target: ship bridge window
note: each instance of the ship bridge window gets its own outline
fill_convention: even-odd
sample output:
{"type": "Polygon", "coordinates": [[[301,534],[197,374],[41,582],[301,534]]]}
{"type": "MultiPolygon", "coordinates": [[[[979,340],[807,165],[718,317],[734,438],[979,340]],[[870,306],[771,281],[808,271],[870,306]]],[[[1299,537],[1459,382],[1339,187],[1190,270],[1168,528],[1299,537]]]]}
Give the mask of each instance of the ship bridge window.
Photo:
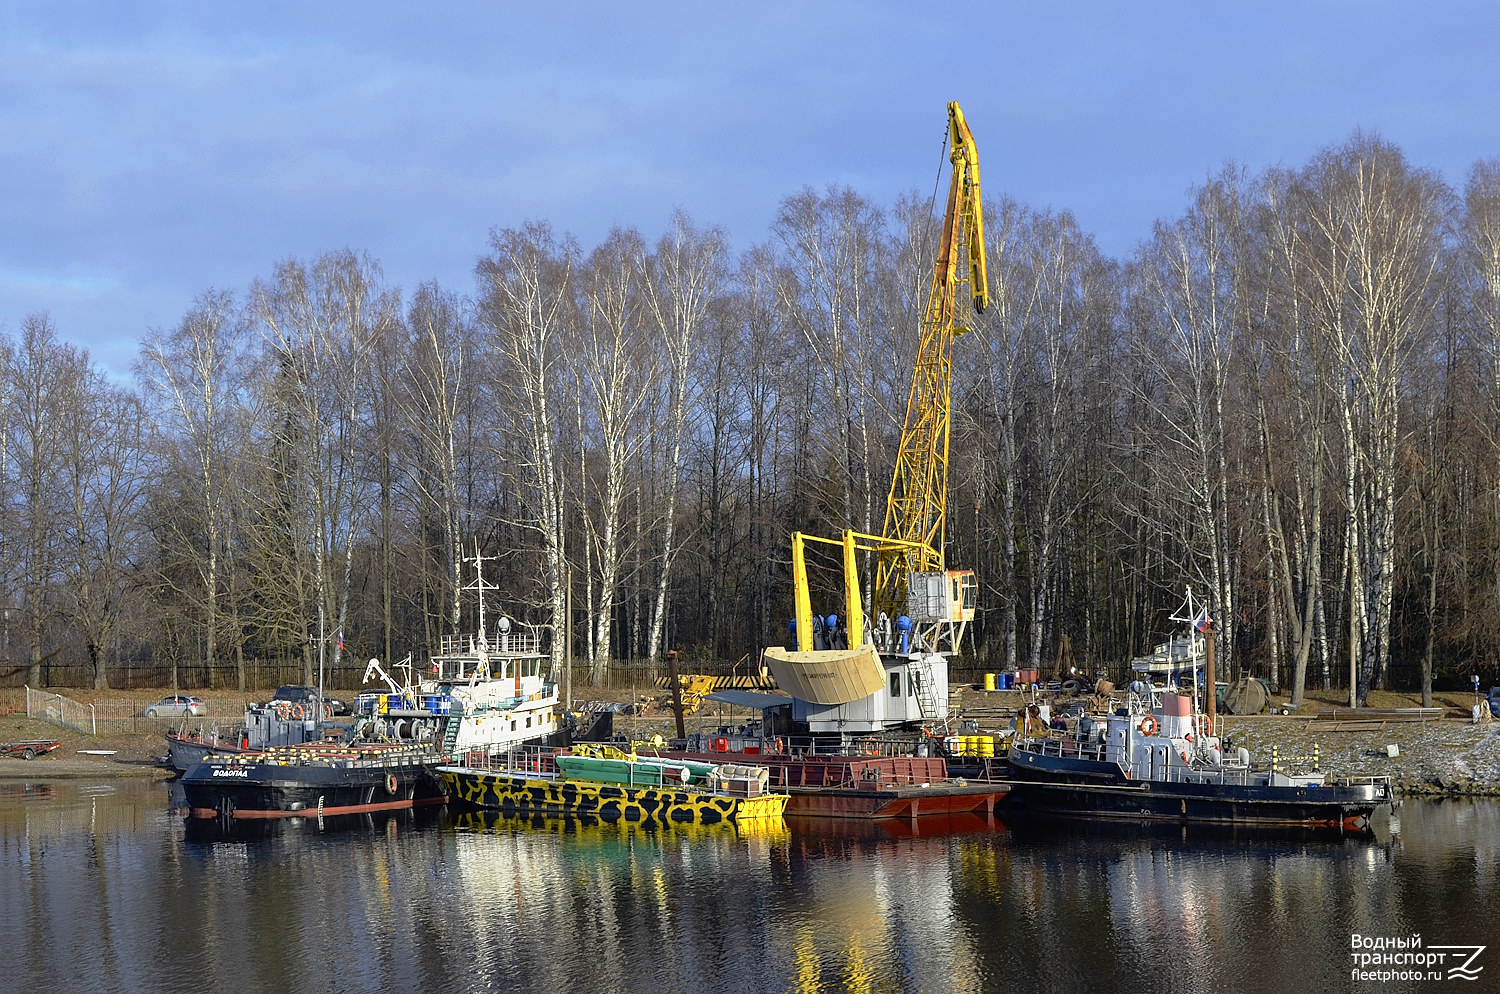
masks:
{"type": "Polygon", "coordinates": [[[894,699],[901,697],[901,675],[899,670],[893,670],[890,674],[890,697],[894,699]]]}

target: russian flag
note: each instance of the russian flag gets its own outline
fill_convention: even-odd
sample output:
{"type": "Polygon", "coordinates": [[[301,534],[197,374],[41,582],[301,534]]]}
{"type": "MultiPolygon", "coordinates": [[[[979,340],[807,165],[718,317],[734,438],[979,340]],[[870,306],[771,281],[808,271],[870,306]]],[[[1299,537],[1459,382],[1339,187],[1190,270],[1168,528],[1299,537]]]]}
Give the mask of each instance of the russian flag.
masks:
{"type": "Polygon", "coordinates": [[[1193,625],[1196,630],[1201,633],[1206,633],[1209,629],[1211,625],[1211,620],[1206,605],[1193,620],[1193,625]]]}
{"type": "Polygon", "coordinates": [[[336,643],[338,651],[342,652],[345,648],[345,642],[341,632],[337,635],[337,639],[336,643]]]}

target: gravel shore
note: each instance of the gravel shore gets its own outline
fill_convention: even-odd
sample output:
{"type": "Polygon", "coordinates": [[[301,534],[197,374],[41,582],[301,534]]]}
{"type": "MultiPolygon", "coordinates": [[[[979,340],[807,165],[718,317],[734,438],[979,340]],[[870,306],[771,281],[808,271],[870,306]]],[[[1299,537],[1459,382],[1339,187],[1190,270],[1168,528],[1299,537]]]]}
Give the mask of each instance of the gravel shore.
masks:
{"type": "Polygon", "coordinates": [[[1413,795],[1465,795],[1500,796],[1500,722],[1447,719],[1419,722],[1390,722],[1378,730],[1345,731],[1329,730],[1309,731],[1310,720],[1302,717],[1259,716],[1222,718],[1222,731],[1237,746],[1247,747],[1256,763],[1269,762],[1273,743],[1281,757],[1311,755],[1316,744],[1321,768],[1333,776],[1390,775],[1398,793],[1413,795]],[[1389,745],[1396,745],[1397,756],[1388,756],[1389,745]]]}

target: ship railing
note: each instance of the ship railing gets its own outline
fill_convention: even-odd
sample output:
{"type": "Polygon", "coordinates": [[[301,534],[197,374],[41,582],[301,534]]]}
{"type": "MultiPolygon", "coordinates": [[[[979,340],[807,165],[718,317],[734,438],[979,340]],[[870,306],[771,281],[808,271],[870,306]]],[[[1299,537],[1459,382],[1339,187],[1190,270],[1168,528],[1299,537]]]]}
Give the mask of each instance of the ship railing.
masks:
{"type": "Polygon", "coordinates": [[[509,655],[528,656],[540,655],[542,642],[540,634],[532,632],[512,632],[508,633],[487,635],[482,643],[477,633],[465,633],[440,636],[438,655],[446,657],[476,655],[482,646],[489,654],[505,656],[509,655]]]}
{"type": "Polygon", "coordinates": [[[1393,780],[1390,775],[1371,774],[1373,775],[1351,775],[1332,778],[1326,782],[1332,786],[1381,786],[1390,791],[1393,780]]]}
{"type": "Polygon", "coordinates": [[[514,747],[503,752],[491,752],[484,750],[469,750],[454,757],[467,768],[494,772],[525,773],[557,773],[556,765],[552,758],[556,750],[550,747],[530,745],[514,747]]]}
{"type": "Polygon", "coordinates": [[[1045,738],[1019,738],[1011,745],[1013,750],[1027,751],[1038,755],[1065,758],[1074,758],[1098,761],[1105,761],[1106,746],[1103,742],[1093,741],[1081,741],[1072,736],[1049,737],[1045,738]]]}

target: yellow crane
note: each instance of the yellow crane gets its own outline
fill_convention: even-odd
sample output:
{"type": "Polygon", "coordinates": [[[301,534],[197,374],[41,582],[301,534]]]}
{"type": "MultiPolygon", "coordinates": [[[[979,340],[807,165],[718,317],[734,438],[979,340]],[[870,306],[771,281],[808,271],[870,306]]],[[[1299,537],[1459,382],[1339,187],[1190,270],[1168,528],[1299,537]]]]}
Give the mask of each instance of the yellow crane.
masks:
{"type": "Polygon", "coordinates": [[[969,329],[958,323],[960,297],[966,293],[977,313],[984,310],[988,298],[978,157],[972,134],[956,101],[948,104],[951,174],[938,254],[881,536],[845,530],[838,540],[796,533],[791,536],[797,649],[767,648],[764,658],[779,684],[797,697],[820,704],[840,704],[876,693],[886,682],[878,653],[956,650],[966,625],[974,616],[977,585],[972,570],[946,570],[944,555],[950,429],[953,341],[969,329]],[[807,541],[843,547],[847,648],[816,649],[805,553],[807,541]],[[875,631],[866,633],[856,555],[873,552],[878,559],[871,607],[877,619],[875,631]],[[902,618],[909,619],[910,631],[891,627],[902,618]]]}

